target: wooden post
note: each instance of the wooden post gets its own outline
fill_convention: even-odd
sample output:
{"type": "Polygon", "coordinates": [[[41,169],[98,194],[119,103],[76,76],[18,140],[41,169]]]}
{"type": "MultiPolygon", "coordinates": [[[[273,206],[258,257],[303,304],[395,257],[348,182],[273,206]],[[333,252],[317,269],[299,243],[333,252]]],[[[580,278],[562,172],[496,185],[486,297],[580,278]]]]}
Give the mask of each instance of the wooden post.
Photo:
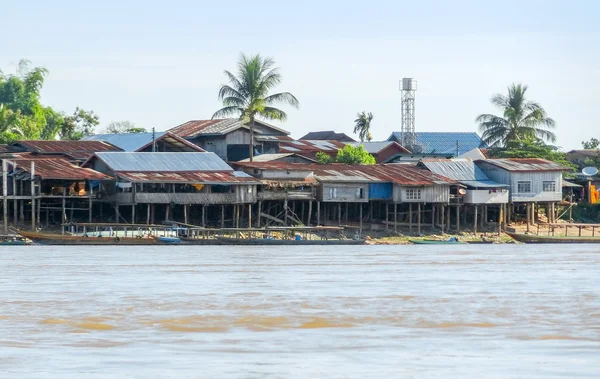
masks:
{"type": "Polygon", "coordinates": [[[446,221],[446,226],[449,233],[451,227],[450,206],[446,206],[448,207],[445,207],[446,221]]]}
{"type": "Polygon", "coordinates": [[[321,206],[320,201],[317,201],[317,225],[320,225],[321,223],[321,206]]]}
{"type": "MultiPolygon", "coordinates": [[[[7,179],[7,164],[6,160],[2,160],[2,169],[3,191],[3,214],[4,234],[8,236],[8,206],[7,201],[8,191],[7,184],[8,186],[7,179]]],[[[14,183],[14,176],[13,181],[14,183]]]]}
{"type": "Polygon", "coordinates": [[[223,203],[221,206],[221,228],[224,228],[225,221],[225,206],[223,203]]]}
{"type": "Polygon", "coordinates": [[[431,217],[432,223],[432,227],[435,227],[435,211],[436,205],[434,204],[432,204],[432,219],[431,217]]]}
{"type": "Polygon", "coordinates": [[[35,194],[35,164],[33,160],[31,163],[31,181],[30,185],[31,191],[31,209],[32,207],[31,214],[31,230],[34,231],[36,230],[36,208],[35,201],[36,203],[35,194]]]}
{"type": "Polygon", "coordinates": [[[184,204],[183,208],[184,212],[184,223],[187,224],[189,223],[188,209],[189,205],[185,204],[184,204]]]}
{"type": "Polygon", "coordinates": [[[361,236],[362,238],[363,226],[363,210],[362,203],[359,203],[359,219],[360,217],[359,226],[359,236],[361,236]]]}
{"type": "Polygon", "coordinates": [[[341,217],[342,219],[341,213],[342,215],[341,207],[341,203],[338,203],[338,224],[339,226],[343,225],[341,223],[341,217]]]}
{"type": "Polygon", "coordinates": [[[417,206],[417,231],[420,236],[421,233],[421,216],[422,218],[421,211],[421,203],[418,203],[417,206]]]}
{"type": "Polygon", "coordinates": [[[132,207],[132,224],[135,224],[135,204],[136,203],[132,204],[131,209],[132,207]]]}
{"type": "MultiPolygon", "coordinates": [[[[62,196],[62,204],[61,221],[61,225],[65,223],[66,223],[66,188],[63,187],[62,196]]],[[[64,227],[61,227],[63,232],[64,235],[64,227]]],[[[117,208],[117,212],[118,214],[118,210],[117,208]]]]}
{"type": "Polygon", "coordinates": [[[256,228],[260,228],[261,226],[261,222],[262,204],[262,200],[259,200],[258,203],[257,217],[256,224],[256,228]]]}
{"type": "Polygon", "coordinates": [[[478,206],[476,203],[474,206],[474,227],[473,225],[474,234],[477,234],[478,218],[478,206]]]}
{"type": "Polygon", "coordinates": [[[93,204],[93,199],[92,201],[93,195],[93,191],[90,182],[89,186],[90,190],[88,194],[89,198],[88,213],[88,222],[91,223],[92,223],[93,204]]]}
{"type": "Polygon", "coordinates": [[[526,208],[527,227],[527,231],[528,233],[530,232],[531,216],[531,203],[527,203],[526,208]]]}
{"type": "Polygon", "coordinates": [[[251,228],[252,226],[252,205],[250,202],[248,205],[248,227],[251,228]]]}
{"type": "Polygon", "coordinates": [[[370,202],[368,203],[369,209],[369,223],[372,223],[373,221],[373,206],[372,202],[370,202]]]}
{"type": "Polygon", "coordinates": [[[304,219],[305,211],[305,202],[303,201],[301,201],[301,214],[298,218],[300,219],[298,220],[302,220],[304,219]]]}
{"type": "Polygon", "coordinates": [[[349,211],[349,204],[347,201],[345,204],[345,220],[346,224],[348,223],[349,211]]]}
{"type": "Polygon", "coordinates": [[[235,206],[235,222],[236,228],[239,228],[240,226],[240,206],[241,205],[237,204],[235,206]]]}
{"type": "Polygon", "coordinates": [[[287,198],[285,199],[284,200],[284,226],[287,226],[288,218],[288,202],[287,198]]]}
{"type": "Polygon", "coordinates": [[[459,233],[460,233],[460,207],[458,204],[456,207],[456,232],[459,233]]]}
{"type": "Polygon", "coordinates": [[[153,226],[155,223],[155,208],[156,210],[154,203],[153,205],[152,203],[151,208],[150,222],[153,226]]]}
{"type": "Polygon", "coordinates": [[[394,203],[394,231],[396,234],[397,230],[397,203],[394,203]]]}
{"type": "Polygon", "coordinates": [[[444,234],[445,226],[445,208],[443,204],[441,205],[440,206],[441,225],[441,229],[443,235],[444,234]]]}
{"type": "Polygon", "coordinates": [[[306,225],[310,227],[311,226],[312,210],[312,200],[309,200],[308,203],[308,210],[307,221],[306,225]]]}
{"type": "Polygon", "coordinates": [[[498,227],[498,234],[500,235],[502,231],[503,212],[503,207],[502,203],[499,207],[498,227]]]}
{"type": "MultiPolygon", "coordinates": [[[[13,197],[13,221],[16,225],[17,222],[18,216],[18,202],[15,198],[17,195],[17,181],[15,176],[13,176],[12,181],[13,193],[12,191],[13,197]]],[[[15,167],[13,167],[13,170],[15,170],[15,167]]]]}
{"type": "Polygon", "coordinates": [[[151,213],[151,205],[149,204],[147,204],[147,215],[146,220],[148,225],[150,225],[151,213]]]}
{"type": "Polygon", "coordinates": [[[409,203],[408,217],[409,225],[409,232],[413,233],[412,232],[412,203],[409,203]]]}
{"type": "MultiPolygon", "coordinates": [[[[115,207],[116,213],[116,221],[114,222],[119,223],[120,221],[120,217],[119,206],[117,203],[115,207]]],[[[167,219],[168,217],[168,207],[167,209],[167,219]]],[[[64,209],[64,205],[63,206],[63,211],[64,209]]],[[[64,201],[62,202],[64,203],[64,201]]]]}
{"type": "Polygon", "coordinates": [[[385,216],[386,224],[386,232],[389,228],[389,203],[387,203],[385,204],[385,208],[386,218],[385,216]]]}

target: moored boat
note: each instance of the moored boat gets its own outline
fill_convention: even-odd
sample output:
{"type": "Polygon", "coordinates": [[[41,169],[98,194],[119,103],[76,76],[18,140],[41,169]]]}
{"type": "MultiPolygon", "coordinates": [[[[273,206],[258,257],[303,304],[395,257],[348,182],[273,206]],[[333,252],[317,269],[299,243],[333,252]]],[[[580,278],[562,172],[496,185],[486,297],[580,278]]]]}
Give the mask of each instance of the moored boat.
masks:
{"type": "Polygon", "coordinates": [[[524,243],[533,244],[564,244],[571,243],[569,244],[592,243],[600,243],[600,236],[543,236],[527,234],[523,234],[511,232],[506,231],[505,233],[516,241],[524,243]]]}
{"type": "Polygon", "coordinates": [[[106,236],[107,237],[79,235],[75,235],[33,232],[25,231],[19,231],[19,234],[37,243],[51,245],[152,245],[161,243],[159,240],[153,237],[128,237],[118,236],[112,237],[106,236]]]}
{"type": "MultiPolygon", "coordinates": [[[[285,246],[302,245],[360,245],[365,244],[365,239],[310,239],[312,240],[304,239],[285,239],[263,238],[234,238],[218,237],[214,240],[215,244],[224,245],[287,245],[285,246]]],[[[193,244],[194,240],[189,240],[187,241],[193,244]]],[[[199,240],[205,242],[202,244],[208,244],[203,240],[199,240]]]]}
{"type": "Polygon", "coordinates": [[[444,240],[423,239],[421,240],[416,239],[414,240],[409,240],[410,243],[417,244],[430,245],[451,244],[466,244],[466,242],[455,240],[457,239],[450,238],[452,239],[444,240]]]}
{"type": "Polygon", "coordinates": [[[2,240],[0,240],[0,246],[7,245],[11,246],[20,245],[29,245],[33,242],[29,239],[21,237],[13,237],[11,238],[5,238],[2,240]]]}

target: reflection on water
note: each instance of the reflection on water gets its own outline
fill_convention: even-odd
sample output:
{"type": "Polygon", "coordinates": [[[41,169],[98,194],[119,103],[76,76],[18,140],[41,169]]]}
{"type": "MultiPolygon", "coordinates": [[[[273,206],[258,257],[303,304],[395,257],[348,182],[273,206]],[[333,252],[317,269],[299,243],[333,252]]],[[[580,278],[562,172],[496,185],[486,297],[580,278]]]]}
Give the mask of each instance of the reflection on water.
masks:
{"type": "Polygon", "coordinates": [[[597,377],[600,365],[600,254],[594,246],[514,246],[376,246],[317,248],[150,247],[86,247],[1,247],[0,304],[0,376],[10,377],[208,377],[272,378],[339,377],[381,378],[386,377],[597,377]]]}

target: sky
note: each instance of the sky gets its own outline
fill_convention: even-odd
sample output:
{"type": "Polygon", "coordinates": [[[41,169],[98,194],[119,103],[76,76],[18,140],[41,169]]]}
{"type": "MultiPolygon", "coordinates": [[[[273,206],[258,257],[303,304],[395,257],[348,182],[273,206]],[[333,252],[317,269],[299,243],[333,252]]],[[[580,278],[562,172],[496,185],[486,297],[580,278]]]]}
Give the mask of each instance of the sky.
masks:
{"type": "Polygon", "coordinates": [[[419,82],[416,97],[416,131],[477,131],[476,116],[482,113],[500,113],[488,102],[494,93],[504,93],[511,82],[528,84],[530,99],[539,102],[556,122],[557,145],[566,150],[580,148],[582,140],[600,136],[600,126],[595,115],[600,94],[600,1],[507,0],[499,2],[457,0],[453,1],[326,1],[241,1],[215,2],[174,0],[168,1],[46,1],[9,2],[1,7],[0,22],[4,37],[0,49],[0,70],[13,73],[19,60],[24,58],[51,71],[42,93],[42,103],[70,114],[77,106],[98,113],[102,128],[112,121],[130,120],[140,127],[162,131],[193,119],[209,119],[221,105],[217,99],[218,88],[225,82],[224,69],[234,71],[240,52],[274,57],[284,79],[277,91],[290,91],[300,100],[300,110],[282,106],[290,118],[281,126],[297,139],[309,131],[328,130],[351,133],[357,112],[373,112],[372,133],[375,140],[382,140],[401,128],[399,80],[411,76],[419,82]]]}

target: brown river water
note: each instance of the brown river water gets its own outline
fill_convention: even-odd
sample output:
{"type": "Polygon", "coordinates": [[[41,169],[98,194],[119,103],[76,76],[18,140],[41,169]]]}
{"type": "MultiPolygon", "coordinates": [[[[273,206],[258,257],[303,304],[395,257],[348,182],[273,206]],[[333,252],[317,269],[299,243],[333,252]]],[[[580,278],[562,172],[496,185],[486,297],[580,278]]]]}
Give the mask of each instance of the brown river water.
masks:
{"type": "Polygon", "coordinates": [[[442,378],[600,378],[600,246],[456,245],[452,246],[254,247],[0,247],[0,378],[442,378]]]}

